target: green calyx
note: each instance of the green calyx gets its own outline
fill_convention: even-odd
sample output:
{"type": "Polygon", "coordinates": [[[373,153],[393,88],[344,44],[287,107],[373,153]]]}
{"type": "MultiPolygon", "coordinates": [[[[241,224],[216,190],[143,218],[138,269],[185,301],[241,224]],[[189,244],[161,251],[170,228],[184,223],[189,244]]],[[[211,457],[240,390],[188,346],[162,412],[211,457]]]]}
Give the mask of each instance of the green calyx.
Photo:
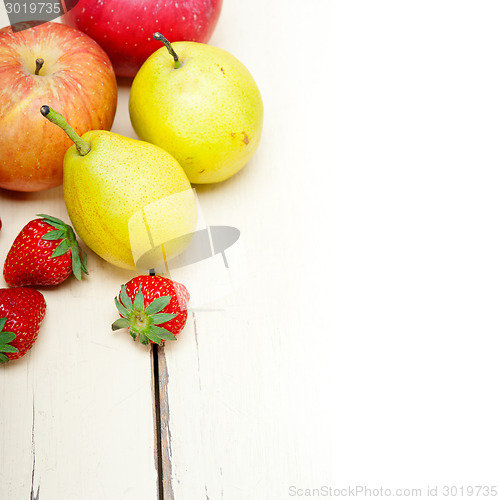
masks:
{"type": "Polygon", "coordinates": [[[158,298],[153,301],[146,307],[144,305],[144,296],[140,285],[133,302],[127,293],[125,285],[122,285],[119,297],[115,297],[115,303],[121,317],[112,324],[112,330],[115,331],[124,328],[129,328],[129,332],[134,341],[138,338],[142,344],[147,345],[151,342],[161,345],[166,340],[176,340],[175,335],[164,327],[157,326],[175,318],[177,314],[160,313],[170,302],[172,296],[163,296],[158,298]]]}
{"type": "Polygon", "coordinates": [[[18,349],[11,345],[10,346],[10,342],[16,338],[16,334],[12,332],[2,331],[8,318],[0,318],[0,363],[4,363],[10,360],[5,353],[19,353],[18,349]]]}
{"type": "Polygon", "coordinates": [[[72,261],[72,269],[73,273],[78,280],[81,280],[82,273],[88,274],[87,265],[87,258],[85,253],[79,246],[73,228],[57,218],[43,214],[37,214],[43,221],[52,226],[54,230],[48,232],[41,238],[49,241],[62,240],[58,246],[55,249],[50,258],[55,258],[64,254],[69,250],[71,251],[72,261]]]}

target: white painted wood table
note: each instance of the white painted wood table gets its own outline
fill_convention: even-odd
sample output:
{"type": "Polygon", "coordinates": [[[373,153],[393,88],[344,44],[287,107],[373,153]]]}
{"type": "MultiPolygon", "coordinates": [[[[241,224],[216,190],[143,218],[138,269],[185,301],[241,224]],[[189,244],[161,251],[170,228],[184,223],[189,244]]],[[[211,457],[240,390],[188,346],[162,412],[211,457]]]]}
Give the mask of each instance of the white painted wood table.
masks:
{"type": "MultiPolygon", "coordinates": [[[[264,135],[258,152],[245,169],[225,183],[196,189],[207,223],[239,227],[246,254],[247,281],[230,294],[191,310],[186,328],[177,341],[156,353],[109,328],[116,315],[113,300],[121,284],[135,274],[116,270],[89,252],[89,275],[80,283],[73,279],[54,289],[43,290],[49,308],[36,345],[24,359],[0,368],[0,500],[80,500],[279,500],[293,497],[346,495],[333,488],[363,487],[408,490],[411,496],[426,497],[430,486],[443,498],[444,488],[499,485],[499,406],[497,402],[499,309],[498,163],[499,70],[496,61],[499,42],[497,2],[404,1],[276,0],[226,0],[212,43],[231,52],[248,66],[260,86],[265,106],[264,135]]],[[[22,225],[39,212],[67,219],[60,188],[37,194],[0,193],[0,263],[22,225]]],[[[127,114],[128,81],[121,81],[114,131],[135,138],[127,114]]]]}

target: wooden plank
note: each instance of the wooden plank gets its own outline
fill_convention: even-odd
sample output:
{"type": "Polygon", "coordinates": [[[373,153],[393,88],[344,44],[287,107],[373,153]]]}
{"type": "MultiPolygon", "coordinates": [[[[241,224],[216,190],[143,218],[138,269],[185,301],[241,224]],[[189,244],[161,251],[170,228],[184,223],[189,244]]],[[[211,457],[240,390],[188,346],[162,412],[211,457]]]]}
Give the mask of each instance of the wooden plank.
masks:
{"type": "Polygon", "coordinates": [[[194,312],[195,336],[184,335],[174,349],[166,349],[175,500],[197,498],[282,499],[313,488],[362,485],[392,488],[425,487],[429,484],[497,484],[499,465],[496,454],[498,405],[493,396],[497,379],[499,244],[496,228],[498,215],[497,70],[492,64],[499,37],[493,23],[499,13],[496,2],[485,2],[475,8],[453,2],[329,2],[255,1],[246,9],[239,2],[227,0],[214,41],[246,62],[260,84],[267,112],[262,144],[254,159],[239,175],[220,186],[197,189],[209,223],[237,226],[246,238],[250,279],[237,293],[209,304],[215,311],[194,312]]]}
{"type": "MultiPolygon", "coordinates": [[[[314,68],[314,75],[325,77],[320,86],[314,76],[314,91],[327,93],[328,80],[320,61],[322,55],[306,46],[305,40],[310,36],[315,15],[325,24],[330,14],[330,2],[317,2],[309,6],[292,7],[285,1],[270,2],[256,1],[246,8],[236,1],[226,0],[212,43],[224,48],[241,59],[253,74],[260,87],[265,105],[264,136],[255,157],[237,176],[217,186],[195,186],[208,225],[230,225],[240,229],[247,260],[247,280],[230,294],[195,306],[190,315],[187,327],[177,342],[164,349],[168,378],[169,421],[173,492],[175,500],[208,499],[287,499],[289,485],[326,481],[331,467],[328,424],[327,397],[316,401],[321,392],[328,393],[327,381],[315,366],[317,351],[305,346],[309,335],[321,340],[327,332],[316,317],[309,318],[305,311],[327,311],[327,295],[319,275],[303,271],[310,268],[309,244],[322,228],[311,217],[323,202],[324,189],[313,191],[314,177],[307,179],[304,170],[313,169],[323,161],[316,152],[306,155],[305,136],[300,137],[303,111],[310,96],[305,92],[304,67],[314,68]],[[307,287],[317,288],[320,297],[307,297],[307,287]],[[295,26],[301,26],[298,41],[295,26]]],[[[327,31],[313,30],[314,47],[325,45],[327,31]]],[[[311,121],[324,111],[318,108],[310,112],[311,121]]],[[[208,288],[217,281],[204,281],[208,288]]],[[[325,260],[314,262],[320,267],[325,260]]],[[[325,127],[319,137],[328,133],[325,127]]]]}

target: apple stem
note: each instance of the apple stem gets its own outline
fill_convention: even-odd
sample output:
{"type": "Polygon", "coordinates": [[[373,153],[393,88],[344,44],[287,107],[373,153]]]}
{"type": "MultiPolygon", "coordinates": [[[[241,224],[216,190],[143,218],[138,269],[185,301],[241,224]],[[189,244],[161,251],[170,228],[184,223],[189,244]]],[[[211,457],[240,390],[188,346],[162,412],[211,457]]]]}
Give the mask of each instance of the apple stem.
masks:
{"type": "Polygon", "coordinates": [[[156,40],[161,41],[166,47],[171,56],[173,57],[174,61],[174,69],[178,69],[181,65],[180,60],[179,62],[178,56],[173,49],[170,42],[160,33],[156,32],[153,36],[156,40]]]}
{"type": "Polygon", "coordinates": [[[77,150],[80,155],[83,156],[87,155],[91,149],[91,145],[87,142],[82,139],[72,128],[61,114],[55,111],[47,105],[43,105],[40,109],[41,114],[45,117],[51,122],[63,129],[63,130],[70,138],[75,144],[77,150]]]}
{"type": "Polygon", "coordinates": [[[35,75],[39,75],[39,73],[44,63],[44,59],[42,58],[37,58],[36,61],[35,75]]]}

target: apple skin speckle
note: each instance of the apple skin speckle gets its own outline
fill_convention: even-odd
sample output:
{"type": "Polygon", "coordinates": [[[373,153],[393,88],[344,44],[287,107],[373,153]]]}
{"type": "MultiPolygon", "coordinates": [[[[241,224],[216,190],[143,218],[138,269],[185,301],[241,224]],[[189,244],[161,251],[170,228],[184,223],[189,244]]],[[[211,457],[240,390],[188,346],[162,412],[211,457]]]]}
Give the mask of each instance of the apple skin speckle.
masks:
{"type": "Polygon", "coordinates": [[[105,50],[112,62],[115,71],[118,76],[134,77],[140,67],[151,54],[161,47],[161,43],[151,38],[152,33],[159,31],[167,34],[169,41],[194,41],[204,43],[209,41],[220,15],[223,0],[186,0],[182,2],[167,0],[161,2],[152,0],[106,0],[105,5],[103,1],[87,0],[79,0],[76,6],[62,17],[63,22],[88,34],[105,50]],[[130,22],[131,18],[137,20],[132,30],[127,28],[126,36],[128,43],[124,43],[119,26],[130,22]]]}

